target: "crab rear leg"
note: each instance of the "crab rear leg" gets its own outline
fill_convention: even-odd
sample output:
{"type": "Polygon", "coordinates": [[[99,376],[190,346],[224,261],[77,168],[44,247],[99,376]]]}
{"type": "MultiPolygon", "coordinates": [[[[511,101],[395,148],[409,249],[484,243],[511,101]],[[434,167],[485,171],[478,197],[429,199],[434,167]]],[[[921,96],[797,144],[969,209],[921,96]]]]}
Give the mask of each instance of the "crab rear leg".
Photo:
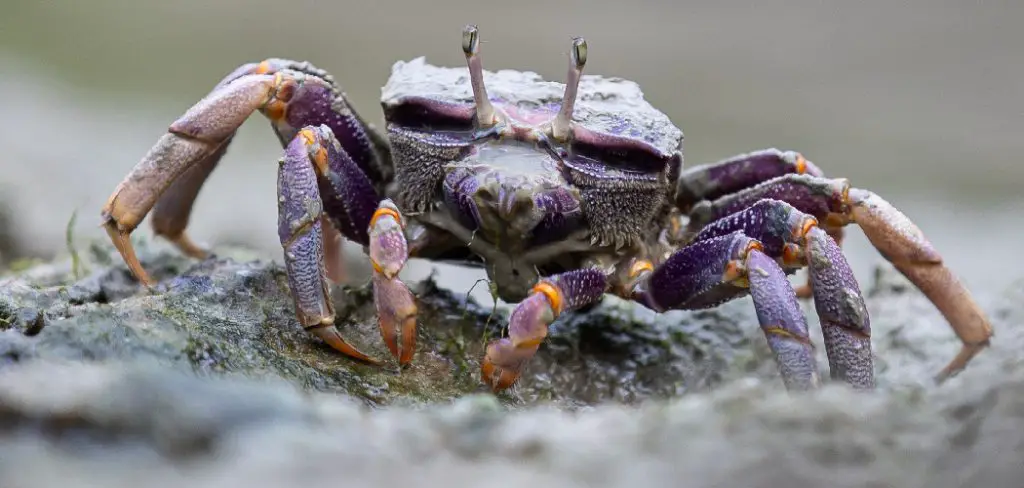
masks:
{"type": "Polygon", "coordinates": [[[919,229],[901,212],[879,196],[867,190],[851,189],[848,195],[850,209],[849,218],[858,224],[873,245],[936,306],[951,325],[963,344],[960,352],[935,378],[941,382],[965,368],[971,359],[987,346],[993,333],[990,322],[965,286],[942,261],[941,257],[919,229]]]}
{"type": "Polygon", "coordinates": [[[535,286],[527,298],[517,305],[509,318],[508,337],[493,341],[486,347],[486,354],[481,366],[482,380],[497,392],[511,387],[518,378],[524,366],[535,354],[548,332],[548,328],[562,312],[578,309],[597,302],[608,288],[608,279],[604,271],[596,268],[583,268],[544,278],[535,286]]]}
{"type": "MultiPolygon", "coordinates": [[[[284,78],[267,75],[253,75],[238,80],[215,91],[198,103],[171,125],[169,129],[117,187],[102,210],[104,225],[113,242],[135,276],[148,286],[152,282],[136,257],[129,236],[168,187],[183,174],[198,163],[210,160],[232,136],[236,128],[242,124],[253,111],[267,106],[282,97],[287,98],[289,90],[281,90],[288,84],[284,78]]],[[[191,175],[191,182],[183,184],[178,200],[183,201],[197,192],[203,171],[197,171],[191,175]]],[[[180,215],[183,211],[171,209],[170,213],[180,215]]]]}

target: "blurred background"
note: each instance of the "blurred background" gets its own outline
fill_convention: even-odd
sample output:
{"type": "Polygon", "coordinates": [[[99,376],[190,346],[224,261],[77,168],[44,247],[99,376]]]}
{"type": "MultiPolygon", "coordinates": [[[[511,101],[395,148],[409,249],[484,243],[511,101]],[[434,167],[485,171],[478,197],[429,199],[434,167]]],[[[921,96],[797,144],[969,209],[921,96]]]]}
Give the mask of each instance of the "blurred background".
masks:
{"type": "MultiPolygon", "coordinates": [[[[698,2],[685,0],[464,2],[450,0],[349,2],[243,0],[154,2],[102,0],[5,0],[0,17],[0,111],[6,121],[0,135],[0,232],[8,236],[0,251],[8,259],[64,253],[65,228],[75,208],[79,213],[75,231],[80,240],[99,236],[98,211],[116,185],[173,121],[237,64],[275,56],[309,60],[331,71],[363,114],[379,122],[379,95],[393,62],[423,55],[432,63],[461,66],[460,29],[466,22],[480,25],[485,68],[530,70],[561,81],[571,36],[586,36],[591,50],[586,72],[625,77],[641,83],[650,102],[665,111],[686,132],[686,164],[697,164],[764,147],[800,150],[832,176],[843,176],[886,197],[919,224],[958,274],[973,288],[1001,287],[1021,274],[1018,256],[1021,240],[1024,128],[1024,3],[1013,1],[921,0],[846,2],[791,0],[784,2],[698,2]]],[[[281,259],[276,234],[276,162],[281,150],[263,118],[255,117],[242,128],[226,158],[200,195],[190,228],[192,236],[205,245],[246,244],[275,259],[281,259]]],[[[880,258],[859,231],[851,229],[847,252],[863,284],[880,258]]],[[[432,267],[413,262],[407,274],[421,276],[432,267]]],[[[349,265],[357,277],[365,262],[357,258],[349,265]]],[[[137,231],[150,236],[148,221],[137,231]]],[[[447,276],[465,276],[446,268],[447,276]]]]}

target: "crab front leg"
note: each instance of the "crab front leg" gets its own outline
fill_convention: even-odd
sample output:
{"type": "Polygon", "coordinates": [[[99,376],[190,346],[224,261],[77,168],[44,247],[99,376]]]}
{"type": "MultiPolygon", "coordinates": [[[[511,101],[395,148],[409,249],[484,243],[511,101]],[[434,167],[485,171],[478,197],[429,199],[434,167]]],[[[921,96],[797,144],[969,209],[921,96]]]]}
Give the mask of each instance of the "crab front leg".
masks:
{"type": "Polygon", "coordinates": [[[373,363],[377,362],[344,340],[334,325],[335,313],[330,297],[323,243],[324,225],[328,219],[348,234],[349,238],[368,246],[373,269],[374,295],[382,336],[389,349],[404,366],[411,361],[415,348],[415,318],[417,310],[411,292],[397,277],[408,257],[408,247],[403,233],[404,221],[398,209],[388,199],[380,202],[369,181],[347,155],[327,126],[303,128],[286,148],[278,175],[279,211],[279,235],[283,249],[290,287],[300,324],[339,351],[354,358],[373,363]],[[402,350],[398,348],[399,329],[402,340],[402,350]]]}
{"type": "Polygon", "coordinates": [[[486,347],[486,354],[481,366],[482,380],[497,392],[508,388],[514,384],[526,363],[534,356],[548,332],[548,328],[562,312],[578,309],[597,302],[608,288],[608,278],[602,270],[594,268],[583,268],[541,279],[534,287],[528,297],[517,305],[509,318],[508,337],[493,341],[486,347]]]}
{"type": "Polygon", "coordinates": [[[357,359],[373,363],[378,362],[344,340],[334,324],[335,311],[331,298],[324,258],[323,241],[323,206],[314,169],[317,139],[307,132],[302,132],[287,146],[278,171],[278,184],[279,204],[278,233],[283,250],[289,286],[300,325],[338,351],[357,359]]]}
{"type": "Polygon", "coordinates": [[[851,189],[848,194],[848,201],[850,206],[849,219],[859,225],[874,247],[920,290],[939,310],[951,325],[962,343],[962,348],[956,357],[936,375],[936,380],[941,382],[965,368],[972,358],[987,346],[993,333],[989,320],[963,284],[942,261],[941,257],[919,229],[901,212],[879,196],[867,190],[851,189]]]}
{"type": "Polygon", "coordinates": [[[399,210],[389,198],[381,202],[371,219],[369,242],[370,259],[373,266],[373,281],[375,305],[382,336],[388,348],[403,366],[411,362],[415,352],[417,307],[412,294],[408,288],[397,276],[409,257],[409,247],[404,233],[405,221],[399,210]],[[397,347],[401,337],[401,349],[397,347]]]}

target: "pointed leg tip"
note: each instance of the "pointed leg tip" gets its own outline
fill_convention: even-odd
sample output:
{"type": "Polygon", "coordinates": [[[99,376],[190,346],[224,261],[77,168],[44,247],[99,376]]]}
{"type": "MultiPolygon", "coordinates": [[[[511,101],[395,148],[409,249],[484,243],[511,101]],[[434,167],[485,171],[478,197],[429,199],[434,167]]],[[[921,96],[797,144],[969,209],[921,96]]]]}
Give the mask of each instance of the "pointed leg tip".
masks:
{"type": "Polygon", "coordinates": [[[973,344],[964,344],[959,352],[950,363],[935,376],[935,382],[940,385],[963,371],[971,360],[990,345],[989,340],[984,342],[973,344]]]}
{"type": "Polygon", "coordinates": [[[155,286],[155,282],[147,273],[140,262],[135,252],[130,239],[131,230],[121,230],[118,224],[113,219],[109,218],[102,224],[113,244],[118,251],[133,276],[144,286],[151,290],[155,286]]]}
{"type": "Polygon", "coordinates": [[[385,316],[381,316],[381,334],[386,346],[393,356],[403,368],[411,364],[414,358],[416,351],[416,337],[415,332],[416,328],[415,312],[401,321],[401,327],[395,327],[390,319],[385,322],[385,316]],[[401,337],[398,336],[397,331],[400,331],[401,337]]]}
{"type": "Polygon", "coordinates": [[[318,337],[334,349],[351,358],[376,366],[382,365],[382,362],[362,352],[343,338],[335,326],[332,324],[314,328],[309,331],[318,337]]]}
{"type": "Polygon", "coordinates": [[[176,235],[165,235],[163,237],[172,243],[182,254],[195,259],[203,260],[208,258],[211,254],[208,250],[195,243],[184,231],[176,235]]]}

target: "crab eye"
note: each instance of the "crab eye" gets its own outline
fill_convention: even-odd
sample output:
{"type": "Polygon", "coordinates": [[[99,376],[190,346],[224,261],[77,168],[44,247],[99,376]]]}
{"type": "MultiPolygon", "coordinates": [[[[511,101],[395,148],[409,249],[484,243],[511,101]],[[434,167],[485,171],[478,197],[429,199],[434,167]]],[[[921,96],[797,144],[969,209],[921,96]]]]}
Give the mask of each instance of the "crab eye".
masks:
{"type": "Polygon", "coordinates": [[[410,129],[425,130],[442,130],[465,131],[472,130],[474,126],[475,109],[473,104],[456,103],[448,102],[422,97],[407,97],[385,108],[385,117],[388,122],[410,129]]]}
{"type": "Polygon", "coordinates": [[[663,153],[652,145],[638,139],[597,132],[578,126],[573,128],[573,137],[570,151],[619,169],[649,173],[658,173],[666,170],[673,155],[663,153]]]}

